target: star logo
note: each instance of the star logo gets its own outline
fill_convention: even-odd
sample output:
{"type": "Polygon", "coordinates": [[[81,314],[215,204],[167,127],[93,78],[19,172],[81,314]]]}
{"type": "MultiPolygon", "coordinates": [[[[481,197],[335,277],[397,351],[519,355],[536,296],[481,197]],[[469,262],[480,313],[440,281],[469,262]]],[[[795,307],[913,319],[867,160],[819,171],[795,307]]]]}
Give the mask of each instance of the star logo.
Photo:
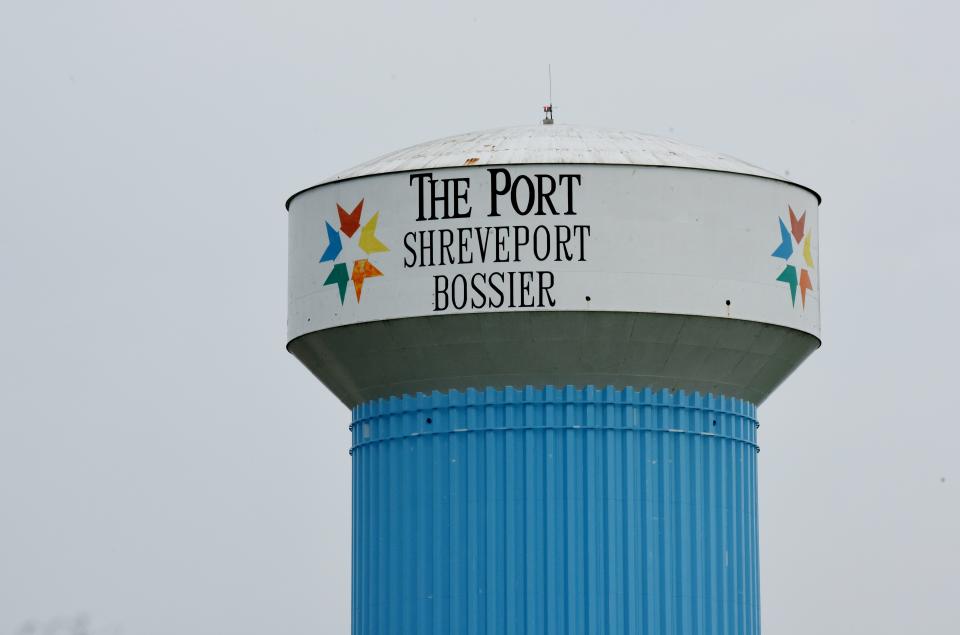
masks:
{"type": "Polygon", "coordinates": [[[325,281],[324,286],[337,285],[341,303],[344,304],[348,282],[352,281],[357,301],[360,301],[364,283],[367,278],[383,276],[382,272],[368,259],[369,255],[389,251],[388,247],[375,236],[379,217],[378,211],[361,227],[361,222],[364,200],[362,199],[349,213],[338,203],[339,229],[326,222],[326,230],[328,243],[320,258],[319,263],[332,262],[333,266],[325,281]],[[348,270],[347,262],[338,262],[342,256],[345,261],[353,260],[352,268],[348,270]],[[356,257],[347,257],[346,252],[352,251],[356,257]],[[359,229],[359,236],[357,240],[353,240],[359,229]]]}
{"type": "Polygon", "coordinates": [[[796,304],[797,289],[800,288],[801,304],[805,308],[806,293],[813,290],[810,272],[814,267],[811,249],[811,232],[805,230],[806,211],[797,217],[793,209],[788,205],[790,228],[789,231],[782,218],[778,217],[781,243],[770,256],[785,260],[785,267],[776,280],[789,285],[793,306],[796,304]]]}

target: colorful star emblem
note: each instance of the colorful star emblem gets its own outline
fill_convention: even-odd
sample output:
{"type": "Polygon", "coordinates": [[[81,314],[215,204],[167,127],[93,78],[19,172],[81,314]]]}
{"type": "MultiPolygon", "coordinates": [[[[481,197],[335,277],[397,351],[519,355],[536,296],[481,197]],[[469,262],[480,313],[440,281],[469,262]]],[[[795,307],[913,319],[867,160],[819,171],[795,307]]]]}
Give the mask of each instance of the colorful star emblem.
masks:
{"type": "Polygon", "coordinates": [[[348,272],[348,268],[346,262],[335,262],[343,255],[345,242],[351,246],[353,237],[360,231],[356,246],[367,256],[376,253],[389,251],[388,247],[377,238],[376,234],[379,212],[375,213],[361,229],[361,219],[364,202],[363,198],[349,214],[339,203],[337,207],[340,224],[337,230],[327,221],[326,228],[328,243],[320,258],[319,263],[334,262],[333,267],[324,282],[324,286],[337,285],[342,305],[345,299],[348,282],[353,281],[357,301],[360,301],[365,279],[384,275],[368,258],[357,258],[353,260],[352,271],[348,272]]]}
{"type": "Polygon", "coordinates": [[[776,279],[789,285],[793,306],[796,302],[797,289],[800,288],[801,304],[805,308],[806,292],[813,290],[810,272],[814,267],[811,249],[811,233],[805,230],[806,213],[804,212],[798,219],[792,207],[788,206],[790,226],[789,231],[782,218],[778,218],[781,243],[770,256],[785,260],[785,267],[776,279]]]}

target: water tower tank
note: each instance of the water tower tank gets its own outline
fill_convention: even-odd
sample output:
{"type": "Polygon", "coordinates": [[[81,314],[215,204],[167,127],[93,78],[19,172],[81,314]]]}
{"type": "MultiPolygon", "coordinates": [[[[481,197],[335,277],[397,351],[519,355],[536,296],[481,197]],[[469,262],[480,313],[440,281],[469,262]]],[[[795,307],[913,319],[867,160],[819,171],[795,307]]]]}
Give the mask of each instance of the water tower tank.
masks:
{"type": "Polygon", "coordinates": [[[757,407],[819,344],[818,194],[777,175],[725,155],[642,133],[561,125],[535,125],[464,134],[407,148],[353,167],[289,199],[289,350],[352,411],[352,621],[354,634],[547,633],[759,633],[757,501],[757,407]]]}

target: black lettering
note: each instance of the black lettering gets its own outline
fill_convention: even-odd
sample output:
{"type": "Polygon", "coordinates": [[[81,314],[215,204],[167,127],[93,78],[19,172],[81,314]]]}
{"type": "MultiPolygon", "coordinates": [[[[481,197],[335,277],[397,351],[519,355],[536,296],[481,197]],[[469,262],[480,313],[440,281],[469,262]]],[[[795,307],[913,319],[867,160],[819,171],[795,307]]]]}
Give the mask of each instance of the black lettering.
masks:
{"type": "Polygon", "coordinates": [[[494,228],[496,242],[495,247],[494,262],[500,263],[509,261],[509,254],[506,249],[506,240],[510,228],[506,226],[499,226],[494,228]]]}
{"type": "Polygon", "coordinates": [[[489,243],[489,236],[491,227],[487,226],[488,227],[480,227],[476,228],[477,240],[480,253],[480,262],[486,262],[486,257],[487,247],[489,243]],[[481,234],[481,229],[484,232],[481,234]]]}
{"type": "Polygon", "coordinates": [[[449,284],[446,276],[442,275],[437,275],[433,277],[435,282],[434,301],[434,311],[441,311],[446,309],[449,304],[449,300],[447,292],[449,284]],[[441,297],[442,299],[442,306],[441,303],[441,297]]]}
{"type": "Polygon", "coordinates": [[[481,273],[475,273],[471,278],[471,286],[476,295],[479,296],[479,302],[475,297],[471,299],[471,307],[475,309],[479,309],[484,307],[486,301],[486,297],[482,288],[477,283],[478,278],[483,282],[485,278],[485,275],[481,273]]]}
{"type": "Polygon", "coordinates": [[[489,305],[492,308],[499,308],[503,306],[505,297],[500,285],[499,285],[494,282],[494,278],[498,276],[502,284],[506,278],[502,272],[492,272],[488,278],[488,282],[491,289],[494,292],[499,296],[499,300],[495,304],[491,297],[489,305]]]}
{"type": "Polygon", "coordinates": [[[550,271],[538,271],[540,293],[539,294],[539,307],[549,306],[552,307],[557,304],[550,294],[550,290],[554,284],[554,274],[550,271]],[[546,303],[545,305],[544,298],[546,298],[546,303]]]}
{"type": "Polygon", "coordinates": [[[439,265],[443,266],[447,264],[455,264],[455,262],[451,248],[454,242],[454,237],[453,230],[444,228],[440,230],[440,250],[439,265]]]}
{"type": "Polygon", "coordinates": [[[468,178],[451,179],[454,185],[453,190],[453,211],[452,218],[466,218],[471,216],[472,207],[469,207],[464,213],[460,214],[460,201],[467,203],[470,179],[468,178]],[[465,186],[461,193],[460,187],[463,183],[465,186]]]}
{"type": "Polygon", "coordinates": [[[549,258],[551,245],[550,236],[550,231],[548,227],[544,225],[539,225],[534,229],[533,238],[533,250],[534,256],[537,260],[542,262],[549,258]],[[545,249],[542,255],[540,248],[541,244],[545,249]]]}
{"type": "Polygon", "coordinates": [[[431,179],[430,182],[431,219],[437,219],[436,206],[437,202],[442,202],[443,206],[443,218],[447,218],[447,180],[437,180],[431,179]],[[437,184],[440,184],[441,193],[437,195],[437,184]]]}
{"type": "Polygon", "coordinates": [[[530,292],[531,285],[533,276],[533,272],[529,271],[519,272],[520,286],[519,293],[520,299],[519,308],[529,308],[535,306],[533,296],[530,292]]]}
{"type": "Polygon", "coordinates": [[[463,227],[458,229],[458,264],[469,264],[473,263],[473,259],[472,252],[469,248],[469,238],[472,232],[472,228],[463,227]],[[469,260],[467,260],[467,255],[469,255],[469,260]]]}
{"type": "Polygon", "coordinates": [[[545,200],[552,214],[559,215],[550,197],[555,192],[557,185],[555,181],[551,175],[543,174],[536,175],[538,186],[538,198],[536,215],[545,215],[543,204],[545,200]],[[550,189],[545,192],[544,183],[544,179],[549,182],[550,189]]]}
{"type": "Polygon", "coordinates": [[[419,245],[420,267],[428,266],[434,266],[433,249],[433,230],[427,230],[425,231],[419,231],[420,238],[419,245]],[[427,263],[426,255],[429,255],[429,265],[427,263]]]}
{"type": "MultiPolygon", "coordinates": [[[[424,180],[428,179],[432,181],[432,173],[410,174],[410,186],[412,186],[415,179],[419,181],[418,193],[419,207],[419,211],[417,221],[422,221],[427,220],[425,217],[424,180]]],[[[432,219],[436,218],[435,213],[431,208],[432,219]]]]}
{"type": "Polygon", "coordinates": [[[462,273],[454,276],[450,284],[451,290],[451,301],[452,305],[455,309],[460,310],[466,306],[467,300],[467,282],[465,277],[462,273]]]}
{"type": "Polygon", "coordinates": [[[557,251],[555,261],[557,262],[561,262],[561,247],[564,255],[564,260],[569,261],[573,260],[573,256],[569,251],[567,244],[571,239],[571,230],[569,226],[561,225],[556,226],[557,234],[557,251]],[[561,237],[564,233],[566,237],[561,237]]]}
{"type": "Polygon", "coordinates": [[[528,214],[532,209],[535,201],[535,193],[533,184],[530,178],[522,174],[515,180],[511,190],[511,199],[512,205],[517,214],[524,216],[528,214]],[[517,192],[518,186],[521,182],[525,183],[528,191],[528,195],[526,205],[522,212],[518,203],[517,192]]]}
{"type": "Polygon", "coordinates": [[[502,168],[487,169],[491,176],[491,209],[489,216],[493,217],[499,215],[497,203],[497,197],[505,194],[510,191],[511,179],[509,170],[502,168]],[[501,175],[505,176],[505,182],[502,189],[498,189],[497,184],[497,177],[501,175]]]}
{"type": "Polygon", "coordinates": [[[580,229],[580,254],[579,261],[582,262],[586,260],[585,255],[585,237],[590,235],[590,226],[584,225],[577,225],[573,226],[573,234],[576,235],[580,229]]]}
{"type": "Polygon", "coordinates": [[[408,263],[405,255],[403,263],[405,268],[416,266],[416,252],[413,246],[409,242],[410,239],[416,240],[416,232],[407,232],[404,236],[403,242],[404,246],[409,252],[413,260],[409,263],[408,263]]]}
{"type": "Polygon", "coordinates": [[[564,215],[573,215],[577,213],[573,209],[573,183],[575,179],[578,186],[581,184],[581,175],[560,175],[558,178],[560,184],[562,184],[564,179],[567,179],[567,210],[564,215]]]}
{"type": "Polygon", "coordinates": [[[523,225],[514,226],[514,262],[520,262],[520,247],[529,244],[529,229],[523,225]],[[521,238],[521,233],[522,235],[522,241],[521,238]]]}

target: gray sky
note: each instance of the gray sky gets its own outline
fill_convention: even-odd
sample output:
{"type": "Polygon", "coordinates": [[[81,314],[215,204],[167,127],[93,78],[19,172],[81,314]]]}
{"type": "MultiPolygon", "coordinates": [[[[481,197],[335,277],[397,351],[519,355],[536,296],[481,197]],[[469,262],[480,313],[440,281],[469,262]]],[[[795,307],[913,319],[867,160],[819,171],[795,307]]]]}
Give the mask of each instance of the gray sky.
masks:
{"type": "Polygon", "coordinates": [[[692,3],[439,3],[431,7],[406,3],[166,2],[6,2],[0,10],[0,627],[0,635],[86,613],[96,632],[155,635],[349,632],[349,413],[285,351],[286,196],[324,176],[399,147],[467,130],[535,122],[546,97],[546,63],[552,62],[557,120],[662,133],[743,158],[820,191],[823,347],[760,409],[761,610],[767,633],[947,633],[960,624],[960,433],[952,400],[958,387],[956,149],[960,144],[957,9],[947,2],[692,3]]]}

